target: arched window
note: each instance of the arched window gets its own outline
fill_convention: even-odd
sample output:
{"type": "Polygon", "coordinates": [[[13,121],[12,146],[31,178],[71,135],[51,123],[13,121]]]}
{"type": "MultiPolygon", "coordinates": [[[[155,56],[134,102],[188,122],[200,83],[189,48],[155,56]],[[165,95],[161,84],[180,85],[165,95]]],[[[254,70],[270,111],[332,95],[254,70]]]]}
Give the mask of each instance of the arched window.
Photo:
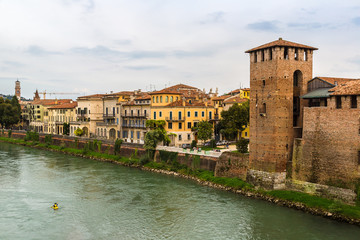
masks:
{"type": "Polygon", "coordinates": [[[155,103],[155,97],[153,95],[153,103],[155,103]]]}
{"type": "Polygon", "coordinates": [[[160,103],[162,103],[162,96],[160,96],[160,103]]]}
{"type": "Polygon", "coordinates": [[[173,102],[173,96],[170,97],[170,102],[173,102]]]}
{"type": "Polygon", "coordinates": [[[169,97],[168,99],[168,95],[167,97],[166,95],[165,102],[168,103],[169,97]]]}
{"type": "Polygon", "coordinates": [[[157,95],[156,97],[156,101],[158,104],[159,100],[159,97],[157,95]]]}

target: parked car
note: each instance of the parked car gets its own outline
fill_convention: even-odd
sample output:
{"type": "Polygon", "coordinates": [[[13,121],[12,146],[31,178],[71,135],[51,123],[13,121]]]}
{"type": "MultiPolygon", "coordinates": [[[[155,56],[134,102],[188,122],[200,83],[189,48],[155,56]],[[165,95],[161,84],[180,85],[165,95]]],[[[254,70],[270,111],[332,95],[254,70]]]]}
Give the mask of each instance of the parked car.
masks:
{"type": "Polygon", "coordinates": [[[204,146],[210,146],[211,144],[211,142],[209,141],[207,142],[206,143],[205,141],[204,146]]]}
{"type": "Polygon", "coordinates": [[[191,144],[182,144],[182,148],[184,149],[191,148],[191,144]]]}

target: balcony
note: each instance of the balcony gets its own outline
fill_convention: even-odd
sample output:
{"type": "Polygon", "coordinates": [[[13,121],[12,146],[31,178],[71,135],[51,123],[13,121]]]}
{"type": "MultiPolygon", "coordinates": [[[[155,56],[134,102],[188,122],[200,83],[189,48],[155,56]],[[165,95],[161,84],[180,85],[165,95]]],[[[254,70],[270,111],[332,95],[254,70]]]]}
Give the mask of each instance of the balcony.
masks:
{"type": "Polygon", "coordinates": [[[144,128],[145,130],[146,126],[142,124],[123,124],[122,127],[125,128],[144,128]]]}
{"type": "Polygon", "coordinates": [[[138,113],[140,114],[134,113],[136,114],[124,114],[120,115],[124,118],[126,117],[127,118],[132,118],[130,117],[139,118],[148,118],[149,116],[149,114],[148,113],[144,114],[145,113],[138,113]]]}
{"type": "Polygon", "coordinates": [[[115,127],[118,125],[116,123],[112,123],[102,122],[98,122],[97,121],[96,126],[111,126],[115,127]]]}
{"type": "Polygon", "coordinates": [[[185,118],[181,117],[183,118],[171,117],[166,117],[166,119],[165,117],[166,121],[171,122],[181,122],[185,121],[185,118]]]}
{"type": "Polygon", "coordinates": [[[103,118],[106,119],[110,119],[115,118],[115,113],[111,113],[109,114],[103,114],[103,118]]]}

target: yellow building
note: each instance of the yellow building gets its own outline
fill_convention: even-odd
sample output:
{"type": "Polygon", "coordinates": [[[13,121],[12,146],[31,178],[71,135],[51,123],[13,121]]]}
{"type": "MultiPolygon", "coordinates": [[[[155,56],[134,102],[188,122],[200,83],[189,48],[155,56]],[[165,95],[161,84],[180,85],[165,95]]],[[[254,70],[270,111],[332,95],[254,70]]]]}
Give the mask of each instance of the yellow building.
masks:
{"type": "Polygon", "coordinates": [[[69,103],[64,103],[56,106],[50,107],[47,110],[46,118],[48,122],[47,133],[52,134],[57,134],[62,135],[64,132],[63,128],[63,124],[65,123],[69,124],[70,122],[75,121],[77,116],[76,112],[77,102],[71,102],[69,103]]]}
{"type": "Polygon", "coordinates": [[[151,108],[150,119],[155,120],[165,120],[166,122],[165,130],[169,133],[173,133],[177,136],[170,135],[171,142],[170,145],[180,147],[184,144],[188,144],[197,139],[196,134],[191,131],[192,127],[196,127],[200,121],[209,121],[214,119],[215,109],[210,100],[210,96],[200,89],[182,84],[179,84],[174,86],[150,93],[151,99],[151,108]]]}

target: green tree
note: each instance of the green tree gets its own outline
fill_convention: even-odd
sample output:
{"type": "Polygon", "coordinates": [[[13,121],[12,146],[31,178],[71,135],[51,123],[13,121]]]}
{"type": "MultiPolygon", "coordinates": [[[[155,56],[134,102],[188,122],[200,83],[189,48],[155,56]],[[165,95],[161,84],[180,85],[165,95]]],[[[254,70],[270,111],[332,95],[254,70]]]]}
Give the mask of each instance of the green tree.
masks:
{"type": "Polygon", "coordinates": [[[84,133],[82,129],[81,128],[77,128],[74,132],[75,135],[78,136],[82,136],[84,133]]]}
{"type": "Polygon", "coordinates": [[[68,123],[63,123],[63,135],[69,135],[70,133],[70,124],[68,123]]]}
{"type": "Polygon", "coordinates": [[[205,143],[206,140],[211,139],[213,131],[213,126],[210,122],[206,121],[203,121],[199,122],[198,126],[193,128],[192,130],[197,132],[197,137],[205,143]]]}
{"type": "Polygon", "coordinates": [[[4,102],[4,99],[0,98],[0,123],[2,127],[8,128],[15,124],[19,123],[21,115],[21,108],[18,101],[16,97],[14,96],[11,101],[7,99],[4,102]]]}
{"type": "Polygon", "coordinates": [[[239,132],[241,133],[245,128],[245,127],[249,122],[249,101],[245,102],[240,105],[236,103],[226,111],[222,111],[221,114],[222,120],[218,123],[217,127],[220,131],[220,133],[224,135],[226,139],[233,140],[237,138],[239,132]]]}

